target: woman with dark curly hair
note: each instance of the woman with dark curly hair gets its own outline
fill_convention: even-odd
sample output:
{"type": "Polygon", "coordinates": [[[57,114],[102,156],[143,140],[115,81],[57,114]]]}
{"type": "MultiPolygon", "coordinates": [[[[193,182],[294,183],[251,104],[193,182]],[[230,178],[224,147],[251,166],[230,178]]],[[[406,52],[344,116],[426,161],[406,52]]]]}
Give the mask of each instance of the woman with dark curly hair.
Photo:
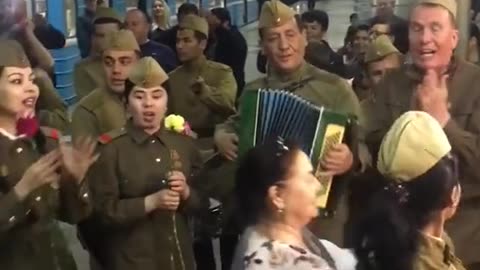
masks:
{"type": "Polygon", "coordinates": [[[319,214],[316,204],[317,195],[321,190],[321,185],[314,175],[314,170],[308,157],[296,144],[285,142],[281,138],[256,147],[248,152],[240,164],[236,176],[236,195],[239,213],[244,223],[247,227],[239,243],[232,270],[292,269],[355,269],[355,259],[350,252],[339,248],[330,242],[318,239],[306,229],[306,225],[319,214]]]}

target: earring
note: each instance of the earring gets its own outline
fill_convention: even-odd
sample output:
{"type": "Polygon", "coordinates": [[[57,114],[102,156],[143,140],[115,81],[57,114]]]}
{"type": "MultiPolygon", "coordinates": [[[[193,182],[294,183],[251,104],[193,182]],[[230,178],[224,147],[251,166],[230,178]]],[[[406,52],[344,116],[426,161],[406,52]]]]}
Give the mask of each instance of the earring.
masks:
{"type": "Polygon", "coordinates": [[[282,208],[278,208],[277,211],[278,214],[283,214],[284,210],[282,208]]]}

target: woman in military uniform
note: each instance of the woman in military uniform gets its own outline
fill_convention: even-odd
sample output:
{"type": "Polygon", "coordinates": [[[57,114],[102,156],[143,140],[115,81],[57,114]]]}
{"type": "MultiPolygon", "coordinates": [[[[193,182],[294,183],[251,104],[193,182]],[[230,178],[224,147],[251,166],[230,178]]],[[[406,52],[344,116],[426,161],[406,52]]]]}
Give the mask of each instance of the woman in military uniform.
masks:
{"type": "Polygon", "coordinates": [[[76,265],[68,249],[64,238],[55,219],[71,223],[76,223],[87,216],[91,209],[87,187],[82,181],[89,167],[94,161],[95,142],[86,140],[74,146],[62,142],[58,148],[59,132],[53,129],[39,128],[34,116],[36,102],[39,96],[39,89],[33,82],[34,76],[30,65],[20,44],[15,41],[3,40],[0,44],[0,269],[16,270],[31,269],[46,269],[65,270],[76,269],[76,265]]]}
{"type": "Polygon", "coordinates": [[[100,158],[89,173],[94,196],[96,217],[105,231],[102,252],[98,258],[106,270],[190,270],[194,269],[191,233],[188,227],[188,215],[208,205],[206,197],[201,196],[190,185],[195,183],[192,177],[201,165],[201,160],[192,140],[189,136],[170,131],[163,125],[168,101],[167,84],[168,76],[153,58],[145,57],[139,61],[126,82],[125,99],[128,112],[131,116],[125,127],[100,136],[99,140],[102,145],[100,158]]]}
{"type": "Polygon", "coordinates": [[[354,246],[358,261],[357,269],[426,270],[465,270],[460,260],[454,254],[454,246],[444,230],[445,222],[453,217],[457,209],[461,194],[456,159],[451,153],[452,149],[448,139],[438,121],[425,112],[412,111],[404,114],[395,122],[383,140],[379,151],[378,170],[384,179],[385,186],[376,193],[371,200],[362,221],[356,227],[357,231],[354,235],[354,246]]]}

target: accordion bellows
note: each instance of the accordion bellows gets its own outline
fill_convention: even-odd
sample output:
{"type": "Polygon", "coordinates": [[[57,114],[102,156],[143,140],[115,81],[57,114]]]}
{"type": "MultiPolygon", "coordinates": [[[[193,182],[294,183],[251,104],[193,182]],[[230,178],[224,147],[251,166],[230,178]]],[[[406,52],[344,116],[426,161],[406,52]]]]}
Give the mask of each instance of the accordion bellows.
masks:
{"type": "Polygon", "coordinates": [[[332,112],[321,106],[317,106],[290,92],[282,90],[259,89],[254,91],[245,91],[240,106],[241,117],[239,135],[239,154],[242,155],[257,144],[261,144],[270,139],[278,137],[296,142],[310,158],[315,169],[315,175],[322,185],[322,191],[317,200],[317,205],[320,209],[326,207],[331,186],[332,177],[322,174],[320,163],[324,154],[334,145],[342,142],[349,119],[346,115],[332,112]]]}

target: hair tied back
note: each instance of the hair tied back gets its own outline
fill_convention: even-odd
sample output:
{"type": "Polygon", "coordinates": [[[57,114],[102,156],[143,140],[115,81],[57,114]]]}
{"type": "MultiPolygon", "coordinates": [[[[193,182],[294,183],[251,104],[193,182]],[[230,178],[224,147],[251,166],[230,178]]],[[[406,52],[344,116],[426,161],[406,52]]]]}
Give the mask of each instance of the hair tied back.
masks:
{"type": "Polygon", "coordinates": [[[384,188],[384,190],[388,192],[394,196],[397,200],[399,204],[403,204],[409,201],[409,193],[405,186],[403,184],[395,183],[392,182],[392,183],[387,184],[384,188]]]}

